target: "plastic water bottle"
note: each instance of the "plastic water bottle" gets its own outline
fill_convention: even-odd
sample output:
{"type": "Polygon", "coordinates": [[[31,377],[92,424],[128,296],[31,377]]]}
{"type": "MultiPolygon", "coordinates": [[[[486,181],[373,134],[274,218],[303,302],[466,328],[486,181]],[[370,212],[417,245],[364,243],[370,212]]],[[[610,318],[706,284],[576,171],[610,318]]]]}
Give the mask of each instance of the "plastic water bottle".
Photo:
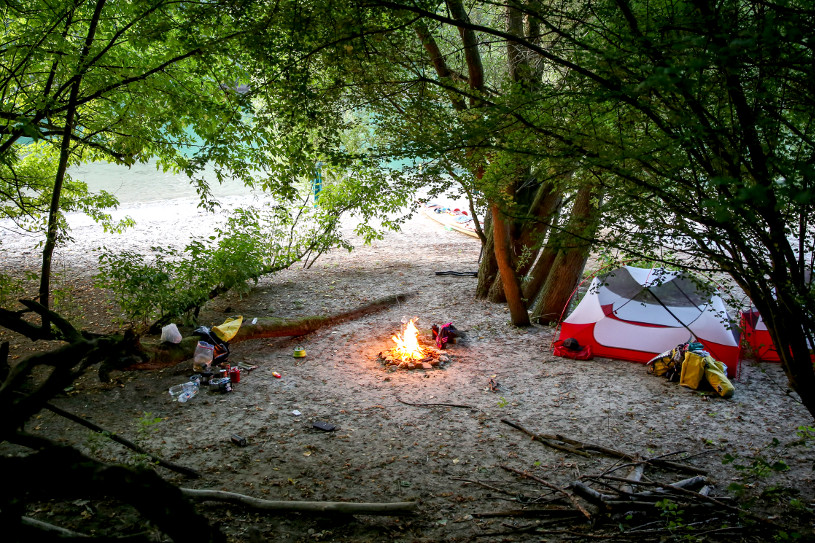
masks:
{"type": "Polygon", "coordinates": [[[196,384],[192,382],[184,383],[184,390],[178,397],[178,402],[183,403],[187,401],[191,398],[198,394],[199,388],[196,384]]]}
{"type": "Polygon", "coordinates": [[[199,390],[199,386],[194,382],[189,382],[174,386],[170,389],[170,393],[178,402],[183,403],[198,394],[199,390]],[[180,391],[177,390],[181,387],[180,391]]]}
{"type": "Polygon", "coordinates": [[[197,390],[188,390],[183,392],[179,395],[177,400],[179,403],[183,403],[187,401],[194,396],[197,392],[197,390]]]}

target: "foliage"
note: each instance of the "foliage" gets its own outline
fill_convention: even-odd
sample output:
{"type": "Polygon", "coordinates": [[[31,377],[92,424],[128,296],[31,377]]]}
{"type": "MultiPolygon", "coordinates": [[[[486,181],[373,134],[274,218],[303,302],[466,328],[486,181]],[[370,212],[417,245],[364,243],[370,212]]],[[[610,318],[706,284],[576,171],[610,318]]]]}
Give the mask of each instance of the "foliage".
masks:
{"type": "Polygon", "coordinates": [[[755,1],[689,2],[602,1],[589,4],[546,2],[527,5],[447,2],[443,3],[376,2],[376,6],[350,1],[330,5],[339,15],[327,16],[326,27],[306,34],[329,67],[331,90],[342,89],[342,102],[365,107],[375,125],[379,155],[427,157],[427,182],[450,170],[476,171],[483,164],[483,177],[471,188],[506,204],[525,201],[523,191],[540,181],[568,179],[567,172],[582,171],[586,182],[599,182],[607,196],[600,202],[603,221],[596,241],[632,256],[713,274],[727,273],[759,309],[770,330],[791,383],[811,412],[815,413],[815,377],[807,346],[815,337],[815,291],[808,277],[815,258],[815,225],[811,222],[815,193],[811,184],[815,103],[807,83],[813,76],[812,49],[806,45],[815,21],[811,5],[798,1],[776,4],[755,1]],[[512,178],[512,164],[531,165],[532,181],[512,178]],[[520,10],[528,28],[507,30],[514,10],[520,10]],[[485,75],[483,85],[470,78],[485,75]]]}
{"type": "MultiPolygon", "coordinates": [[[[693,527],[686,524],[683,518],[684,512],[676,502],[666,498],[655,503],[655,506],[661,510],[661,516],[665,519],[667,528],[675,537],[681,533],[693,530],[693,527]]],[[[685,537],[689,537],[686,533],[685,537]]]]}
{"type": "Polygon", "coordinates": [[[5,274],[0,273],[0,307],[11,307],[16,299],[20,296],[23,290],[22,284],[22,280],[5,274]]]}
{"type": "Polygon", "coordinates": [[[324,162],[327,181],[311,230],[300,232],[292,240],[284,222],[267,232],[276,239],[275,256],[263,256],[249,240],[256,232],[190,243],[182,252],[159,248],[151,263],[169,266],[169,271],[145,267],[134,254],[108,255],[110,262],[119,262],[114,282],[121,286],[143,285],[148,293],[128,295],[118,290],[128,311],[140,321],[165,309],[173,313],[193,309],[217,290],[240,287],[246,279],[257,279],[262,270],[289,265],[306,254],[315,257],[332,246],[351,247],[339,234],[339,218],[348,212],[360,216],[357,232],[367,242],[381,235],[381,228],[398,228],[397,211],[409,203],[415,185],[382,174],[379,161],[368,155],[366,125],[334,97],[323,99],[310,88],[324,88],[326,67],[310,62],[308,34],[281,34],[276,23],[311,16],[292,3],[275,6],[259,0],[236,4],[219,0],[201,2],[141,1],[117,4],[103,0],[59,6],[37,0],[5,5],[5,52],[10,63],[0,69],[0,90],[16,99],[5,103],[0,116],[0,212],[31,231],[48,232],[42,276],[48,276],[51,245],[68,239],[64,211],[80,210],[103,222],[108,230],[120,230],[133,224],[128,218],[115,224],[104,210],[118,202],[107,193],[89,195],[85,184],[66,176],[61,189],[54,189],[63,164],[60,143],[69,140],[67,166],[101,159],[127,165],[150,160],[165,170],[186,174],[198,191],[201,206],[212,211],[218,206],[211,193],[209,171],[217,182],[231,177],[268,193],[278,205],[288,207],[289,221],[303,213],[301,190],[309,184],[316,161],[324,162]],[[302,98],[304,92],[312,97],[292,107],[287,96],[302,98]],[[126,264],[134,271],[128,280],[121,270],[126,264]],[[75,37],[85,38],[85,48],[74,46],[75,37]],[[31,43],[47,43],[50,47],[32,48],[31,43]],[[191,265],[205,259],[206,266],[191,265]]]}
{"type": "Polygon", "coordinates": [[[223,226],[214,228],[211,236],[191,241],[180,250],[170,246],[154,246],[151,255],[147,256],[130,251],[119,253],[105,252],[100,257],[100,273],[97,277],[97,284],[112,291],[118,304],[131,319],[144,325],[163,317],[178,317],[196,310],[211,298],[213,291],[217,289],[246,292],[248,281],[256,281],[261,276],[287,267],[306,254],[308,250],[318,248],[316,233],[307,229],[294,235],[290,235],[297,226],[297,218],[283,207],[272,207],[267,209],[236,209],[223,226]]]}
{"type": "MultiPolygon", "coordinates": [[[[38,142],[20,145],[15,148],[15,154],[5,157],[10,163],[0,160],[0,219],[5,218],[10,219],[20,228],[29,232],[44,233],[52,194],[58,159],[56,149],[42,140],[38,142]]],[[[126,218],[115,222],[105,210],[119,205],[117,199],[105,191],[93,194],[89,193],[85,183],[66,176],[61,199],[61,212],[77,211],[86,213],[101,224],[106,232],[120,232],[133,224],[132,219],[126,218]]],[[[61,241],[69,239],[65,219],[61,216],[59,224],[61,241]]]]}
{"type": "MultiPolygon", "coordinates": [[[[774,438],[764,449],[773,455],[758,454],[746,460],[740,459],[728,453],[723,458],[722,464],[732,464],[733,468],[742,474],[745,482],[732,482],[727,488],[741,498],[746,497],[748,489],[752,488],[758,481],[768,479],[772,474],[784,472],[790,470],[789,466],[782,456],[787,447],[779,447],[780,441],[774,438]]],[[[770,486],[761,492],[761,497],[769,501],[777,501],[785,494],[786,490],[774,486],[770,486]]],[[[751,504],[753,499],[746,501],[751,504]]]]}

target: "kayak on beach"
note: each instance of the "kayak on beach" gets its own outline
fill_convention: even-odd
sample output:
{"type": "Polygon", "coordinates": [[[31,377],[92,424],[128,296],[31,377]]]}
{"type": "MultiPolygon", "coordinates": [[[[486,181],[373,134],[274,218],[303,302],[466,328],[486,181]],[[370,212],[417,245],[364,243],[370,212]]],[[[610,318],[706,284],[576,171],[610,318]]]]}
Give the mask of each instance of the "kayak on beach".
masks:
{"type": "Polygon", "coordinates": [[[470,236],[478,238],[473,219],[468,212],[457,208],[450,208],[437,204],[428,203],[423,208],[424,213],[430,218],[438,222],[447,228],[457,231],[470,236]]]}

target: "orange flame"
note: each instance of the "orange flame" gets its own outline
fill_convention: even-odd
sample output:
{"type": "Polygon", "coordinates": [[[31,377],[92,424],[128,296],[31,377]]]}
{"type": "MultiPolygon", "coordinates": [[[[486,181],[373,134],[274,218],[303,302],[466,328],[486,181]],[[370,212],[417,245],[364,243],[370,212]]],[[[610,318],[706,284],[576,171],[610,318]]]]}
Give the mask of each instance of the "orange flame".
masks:
{"type": "Polygon", "coordinates": [[[393,341],[397,344],[393,352],[394,356],[403,360],[416,359],[422,359],[425,355],[418,341],[418,331],[415,326],[412,319],[407,323],[403,338],[398,334],[392,337],[393,341]]]}

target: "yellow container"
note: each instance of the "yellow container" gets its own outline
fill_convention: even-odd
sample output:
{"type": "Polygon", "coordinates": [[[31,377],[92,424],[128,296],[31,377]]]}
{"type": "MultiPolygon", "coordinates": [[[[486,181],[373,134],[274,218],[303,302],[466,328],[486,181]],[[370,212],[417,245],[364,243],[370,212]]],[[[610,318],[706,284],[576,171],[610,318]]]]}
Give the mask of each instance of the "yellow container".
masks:
{"type": "Polygon", "coordinates": [[[685,355],[681,370],[680,379],[680,385],[696,390],[698,388],[705,374],[705,369],[706,363],[704,358],[698,354],[688,351],[685,355]]]}

